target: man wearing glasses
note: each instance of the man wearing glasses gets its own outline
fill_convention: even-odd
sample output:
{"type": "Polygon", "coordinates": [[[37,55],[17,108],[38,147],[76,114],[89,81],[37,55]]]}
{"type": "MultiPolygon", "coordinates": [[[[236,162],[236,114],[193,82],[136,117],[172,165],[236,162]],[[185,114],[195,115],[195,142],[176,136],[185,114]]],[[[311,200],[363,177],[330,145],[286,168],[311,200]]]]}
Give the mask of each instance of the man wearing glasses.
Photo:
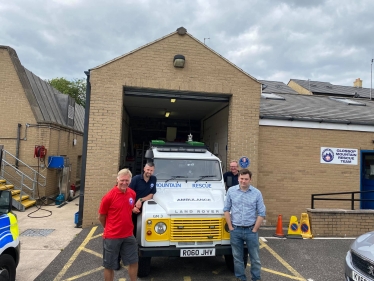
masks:
{"type": "Polygon", "coordinates": [[[226,191],[232,186],[238,185],[238,163],[238,162],[234,160],[230,162],[230,171],[227,172],[223,174],[224,181],[226,185],[226,191]]]}

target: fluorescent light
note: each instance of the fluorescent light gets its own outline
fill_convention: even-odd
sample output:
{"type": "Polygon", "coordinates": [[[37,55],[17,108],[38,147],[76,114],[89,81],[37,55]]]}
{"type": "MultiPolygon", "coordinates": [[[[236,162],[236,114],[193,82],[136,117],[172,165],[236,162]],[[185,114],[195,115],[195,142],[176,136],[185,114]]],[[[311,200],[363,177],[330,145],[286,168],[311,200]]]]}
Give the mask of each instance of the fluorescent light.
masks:
{"type": "Polygon", "coordinates": [[[165,112],[165,117],[169,117],[170,113],[171,112],[165,112]]]}
{"type": "Polygon", "coordinates": [[[176,99],[171,99],[171,101],[170,99],[171,103],[175,103],[176,101],[176,99]]]}

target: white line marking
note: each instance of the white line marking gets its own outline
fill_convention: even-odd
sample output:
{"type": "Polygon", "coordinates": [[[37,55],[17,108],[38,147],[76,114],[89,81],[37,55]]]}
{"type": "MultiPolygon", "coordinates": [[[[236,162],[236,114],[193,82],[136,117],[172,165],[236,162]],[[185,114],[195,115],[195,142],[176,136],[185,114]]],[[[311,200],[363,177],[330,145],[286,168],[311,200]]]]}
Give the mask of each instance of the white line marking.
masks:
{"type": "Polygon", "coordinates": [[[263,242],[267,242],[266,238],[264,237],[260,237],[260,238],[263,242]]]}

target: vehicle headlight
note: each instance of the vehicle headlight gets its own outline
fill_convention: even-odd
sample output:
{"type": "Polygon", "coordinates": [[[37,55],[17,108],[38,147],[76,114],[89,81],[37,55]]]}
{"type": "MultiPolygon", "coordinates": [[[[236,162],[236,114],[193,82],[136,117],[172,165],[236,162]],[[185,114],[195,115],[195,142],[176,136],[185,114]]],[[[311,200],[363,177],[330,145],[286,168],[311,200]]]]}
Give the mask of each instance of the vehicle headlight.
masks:
{"type": "Polygon", "coordinates": [[[159,222],[155,225],[154,229],[157,234],[161,234],[165,233],[165,232],[167,228],[166,224],[163,222],[159,222]]]}

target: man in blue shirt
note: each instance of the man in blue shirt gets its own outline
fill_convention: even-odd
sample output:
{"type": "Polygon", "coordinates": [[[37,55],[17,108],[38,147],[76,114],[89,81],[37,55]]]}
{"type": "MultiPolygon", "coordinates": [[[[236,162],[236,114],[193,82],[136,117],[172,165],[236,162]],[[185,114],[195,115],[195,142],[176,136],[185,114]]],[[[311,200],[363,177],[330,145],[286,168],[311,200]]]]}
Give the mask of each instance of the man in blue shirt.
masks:
{"type": "Polygon", "coordinates": [[[153,175],[155,167],[153,162],[150,162],[145,165],[143,174],[133,177],[129,186],[135,191],[136,195],[135,212],[133,212],[133,218],[132,216],[134,227],[134,235],[136,238],[137,222],[137,217],[141,212],[143,203],[153,198],[153,196],[156,192],[156,186],[157,178],[153,175]]]}
{"type": "Polygon", "coordinates": [[[266,209],[261,192],[256,188],[251,185],[252,173],[247,169],[243,169],[239,171],[239,178],[238,176],[239,185],[231,187],[228,191],[223,211],[230,233],[230,240],[234,262],[234,270],[237,280],[246,280],[245,269],[243,261],[243,256],[244,242],[246,242],[250,258],[252,280],[257,281],[261,280],[261,264],[259,254],[259,242],[258,231],[266,214],[266,209]]]}
{"type": "Polygon", "coordinates": [[[230,171],[227,172],[223,174],[224,181],[226,185],[226,191],[232,186],[238,185],[238,162],[236,161],[231,161],[230,164],[230,171]]]}

